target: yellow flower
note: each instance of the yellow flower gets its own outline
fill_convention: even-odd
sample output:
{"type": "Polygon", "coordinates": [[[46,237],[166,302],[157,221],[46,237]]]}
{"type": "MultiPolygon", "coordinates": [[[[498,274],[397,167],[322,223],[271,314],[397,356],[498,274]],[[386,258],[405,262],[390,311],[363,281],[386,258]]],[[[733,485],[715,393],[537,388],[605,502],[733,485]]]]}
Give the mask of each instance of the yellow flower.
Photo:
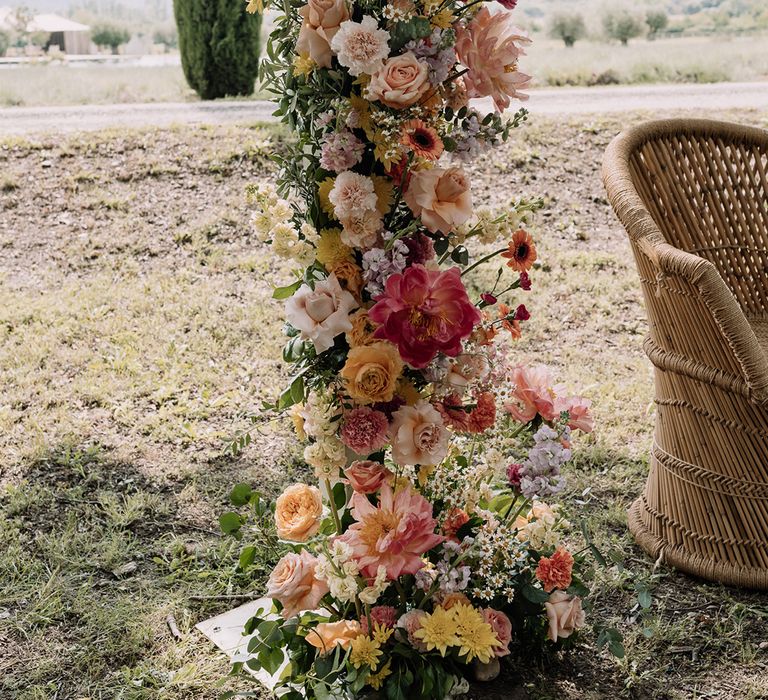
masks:
{"type": "Polygon", "coordinates": [[[401,379],[398,384],[396,391],[396,394],[405,401],[407,405],[412,406],[416,404],[422,397],[411,381],[405,379],[401,379]]]}
{"type": "Polygon", "coordinates": [[[436,606],[432,614],[426,614],[421,621],[421,628],[414,632],[414,637],[424,642],[428,651],[436,649],[442,656],[446,655],[448,647],[457,646],[459,642],[456,632],[456,622],[454,616],[451,612],[445,610],[440,606],[436,606]]]}
{"type": "Polygon", "coordinates": [[[371,106],[370,102],[359,95],[353,93],[350,97],[350,107],[358,114],[360,126],[364,131],[367,137],[370,141],[374,133],[372,124],[371,113],[371,106]]]}
{"type": "Polygon", "coordinates": [[[373,640],[380,645],[386,644],[394,631],[393,629],[382,625],[376,621],[373,624],[373,640]]]}
{"type": "Polygon", "coordinates": [[[322,210],[331,218],[336,220],[335,211],[333,205],[330,201],[329,196],[330,191],[334,188],[335,181],[334,177],[327,178],[318,185],[318,196],[322,210]]]}
{"type": "Polygon", "coordinates": [[[302,413],[304,407],[303,404],[294,404],[290,413],[294,426],[297,437],[301,442],[307,439],[307,435],[304,429],[304,424],[305,422],[302,413]]]}
{"type": "Polygon", "coordinates": [[[350,646],[351,650],[350,657],[350,661],[356,669],[364,665],[370,666],[371,671],[375,671],[378,664],[378,659],[383,653],[380,648],[378,643],[366,635],[362,635],[351,641],[350,646]]]}
{"type": "Polygon", "coordinates": [[[352,249],[343,243],[340,236],[341,232],[338,228],[321,229],[316,251],[317,260],[326,267],[332,267],[342,262],[353,260],[352,249]]]}
{"type": "Polygon", "coordinates": [[[427,481],[434,471],[435,471],[436,467],[434,466],[420,466],[417,477],[418,481],[420,487],[424,487],[427,481]]]}
{"type": "Polygon", "coordinates": [[[401,153],[397,141],[387,138],[381,130],[375,131],[370,139],[375,144],[374,155],[377,160],[382,163],[385,169],[389,170],[396,160],[399,161],[401,153]]]}
{"type": "Polygon", "coordinates": [[[312,73],[316,66],[315,62],[308,53],[299,53],[293,60],[294,75],[301,76],[308,76],[312,73]]]}
{"type": "Polygon", "coordinates": [[[346,332],[345,336],[350,348],[359,346],[372,344],[376,340],[372,337],[376,327],[370,320],[368,316],[368,309],[362,308],[350,315],[349,319],[352,325],[352,329],[346,332]]]}
{"type": "Polygon", "coordinates": [[[376,690],[379,690],[382,686],[384,681],[391,673],[391,662],[389,659],[386,664],[375,674],[368,677],[368,684],[376,690]]]}
{"type": "Polygon", "coordinates": [[[354,347],[349,351],[346,363],[339,374],[350,397],[357,402],[364,405],[391,401],[398,381],[403,370],[404,364],[396,347],[387,341],[378,341],[369,345],[354,347]]]}
{"type": "Polygon", "coordinates": [[[430,22],[433,27],[444,29],[449,29],[455,21],[455,16],[447,7],[430,18],[430,22]]]}
{"type": "Polygon", "coordinates": [[[394,201],[394,187],[391,180],[387,177],[373,174],[372,178],[377,199],[377,210],[383,214],[388,213],[394,201]]]}
{"type": "Polygon", "coordinates": [[[246,11],[251,14],[258,13],[263,13],[264,8],[264,4],[263,0],[248,0],[248,3],[246,7],[246,11]]]}
{"type": "Polygon", "coordinates": [[[484,619],[481,612],[477,609],[470,605],[459,603],[451,608],[458,640],[456,646],[460,647],[459,654],[466,657],[467,664],[477,657],[483,663],[488,663],[495,654],[494,649],[499,645],[499,641],[493,629],[484,619]]]}

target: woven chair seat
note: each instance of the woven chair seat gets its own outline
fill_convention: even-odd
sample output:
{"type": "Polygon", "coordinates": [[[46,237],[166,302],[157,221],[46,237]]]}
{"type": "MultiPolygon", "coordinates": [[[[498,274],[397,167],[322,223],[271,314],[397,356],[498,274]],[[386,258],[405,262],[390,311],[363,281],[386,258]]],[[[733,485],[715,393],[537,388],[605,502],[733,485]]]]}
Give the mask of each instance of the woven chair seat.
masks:
{"type": "Polygon", "coordinates": [[[645,492],[629,508],[628,524],[639,545],[649,553],[686,572],[728,584],[768,590],[768,131],[731,124],[702,120],[667,120],[648,123],[621,133],[607,149],[603,165],[603,178],[610,202],[627,231],[639,272],[649,321],[649,334],[643,346],[655,367],[656,425],[645,492]]]}

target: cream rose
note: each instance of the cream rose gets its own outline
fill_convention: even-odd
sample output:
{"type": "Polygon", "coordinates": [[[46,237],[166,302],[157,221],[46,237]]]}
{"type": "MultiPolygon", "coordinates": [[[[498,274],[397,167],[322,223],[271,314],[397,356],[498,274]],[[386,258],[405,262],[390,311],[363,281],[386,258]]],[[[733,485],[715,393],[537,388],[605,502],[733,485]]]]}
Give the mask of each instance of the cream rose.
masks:
{"type": "Polygon", "coordinates": [[[372,76],[365,96],[370,100],[377,100],[390,107],[400,109],[413,105],[426,95],[431,87],[428,79],[429,73],[429,67],[425,62],[419,61],[411,51],[388,59],[372,76]]]}
{"type": "Polygon", "coordinates": [[[317,607],[321,599],[329,590],[327,584],[315,577],[315,568],[317,564],[317,559],[304,549],[301,554],[291,553],[284,556],[278,563],[268,579],[267,588],[267,596],[277,600],[283,605],[282,616],[287,619],[304,610],[311,610],[317,607]]]}
{"type": "Polygon", "coordinates": [[[306,641],[313,646],[320,650],[321,655],[325,655],[331,652],[337,646],[347,649],[352,641],[361,634],[360,623],[356,621],[343,620],[330,623],[320,623],[306,635],[306,641]]]}
{"type": "Polygon", "coordinates": [[[421,221],[430,231],[448,234],[468,220],[472,213],[472,199],[468,179],[462,168],[455,167],[447,169],[436,168],[413,172],[408,188],[405,193],[404,198],[414,215],[420,217],[421,221]]]}
{"type": "Polygon", "coordinates": [[[351,349],[346,362],[340,374],[345,383],[346,390],[352,399],[363,405],[374,403],[391,401],[404,366],[397,348],[389,342],[379,341],[366,346],[359,346],[351,349]]]}
{"type": "Polygon", "coordinates": [[[443,460],[447,452],[449,437],[449,433],[444,424],[441,414],[428,402],[420,400],[413,406],[403,406],[393,414],[391,430],[392,438],[392,455],[395,462],[401,465],[435,466],[443,460]]]}
{"type": "Polygon", "coordinates": [[[338,31],[342,22],[350,19],[346,0],[310,0],[307,4],[300,9],[299,13],[303,19],[296,47],[297,54],[307,54],[320,67],[330,68],[332,61],[331,42],[338,31]]]}
{"type": "Polygon", "coordinates": [[[367,494],[377,493],[385,483],[391,483],[394,474],[382,464],[377,461],[354,461],[348,468],[344,470],[344,474],[355,492],[367,494]]]}
{"type": "Polygon", "coordinates": [[[570,596],[562,590],[557,590],[550,594],[549,599],[545,604],[545,608],[549,623],[548,638],[553,642],[561,638],[568,638],[575,631],[583,627],[585,623],[585,614],[582,609],[581,600],[578,596],[570,596]]]}
{"type": "Polygon", "coordinates": [[[287,488],[277,499],[275,511],[275,522],[278,535],[281,539],[297,542],[305,542],[319,530],[323,512],[322,497],[318,488],[304,484],[298,483],[287,488]]]}
{"type": "Polygon", "coordinates": [[[338,280],[333,274],[324,280],[316,282],[314,290],[305,284],[286,302],[286,316],[289,323],[301,332],[301,337],[312,341],[318,354],[332,347],[336,336],[352,329],[348,314],[358,306],[353,295],[342,289],[338,280]]]}

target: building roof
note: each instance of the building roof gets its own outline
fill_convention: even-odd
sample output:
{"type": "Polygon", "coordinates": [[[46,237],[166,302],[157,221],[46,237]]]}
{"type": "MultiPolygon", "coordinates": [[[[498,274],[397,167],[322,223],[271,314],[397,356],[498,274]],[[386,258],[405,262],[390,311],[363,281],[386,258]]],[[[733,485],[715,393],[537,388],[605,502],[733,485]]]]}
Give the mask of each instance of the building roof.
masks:
{"type": "Polygon", "coordinates": [[[35,15],[28,25],[26,30],[34,32],[83,32],[91,30],[89,26],[74,21],[54,14],[42,14],[35,15]]]}

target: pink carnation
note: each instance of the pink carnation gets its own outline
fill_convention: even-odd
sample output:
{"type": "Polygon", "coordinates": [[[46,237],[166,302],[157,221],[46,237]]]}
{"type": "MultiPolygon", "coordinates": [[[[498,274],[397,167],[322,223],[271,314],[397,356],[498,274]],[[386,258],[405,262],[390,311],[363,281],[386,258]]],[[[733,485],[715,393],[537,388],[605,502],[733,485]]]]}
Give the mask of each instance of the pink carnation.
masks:
{"type": "Polygon", "coordinates": [[[496,406],[494,394],[490,392],[481,392],[476,398],[476,405],[469,414],[469,419],[468,430],[472,433],[481,433],[489,429],[494,425],[496,418],[496,406]]]}
{"type": "Polygon", "coordinates": [[[461,271],[457,266],[446,271],[428,270],[423,266],[417,264],[400,273],[394,274],[387,279],[384,293],[374,298],[376,302],[369,312],[369,318],[381,326],[374,332],[374,337],[388,340],[397,345],[402,359],[415,368],[424,368],[439,352],[454,357],[460,354],[462,340],[468,337],[481,319],[480,311],[470,302],[461,279],[461,271]]]}
{"type": "Polygon", "coordinates": [[[456,50],[461,62],[469,71],[463,76],[469,98],[491,96],[498,110],[503,111],[510,106],[510,97],[527,100],[527,96],[518,91],[528,87],[531,77],[517,70],[518,59],[525,53],[521,46],[531,43],[530,38],[520,29],[514,26],[509,12],[492,13],[484,6],[475,16],[466,28],[458,28],[456,50]]]}
{"type": "Polygon", "coordinates": [[[379,566],[385,566],[388,580],[394,580],[404,574],[414,574],[424,566],[422,555],[442,542],[444,538],[434,533],[437,523],[432,514],[432,506],[426,499],[409,487],[399,488],[396,493],[388,484],[381,488],[378,508],[371,504],[366,496],[356,492],[351,498],[351,514],[355,521],[339,539],[349,545],[363,576],[375,578],[379,566]]]}
{"type": "Polygon", "coordinates": [[[471,408],[465,408],[459,395],[454,392],[444,398],[442,402],[436,404],[436,408],[441,414],[446,424],[450,426],[457,432],[480,433],[484,432],[494,425],[496,418],[496,407],[495,398],[492,392],[480,392],[475,399],[476,405],[471,408]]]}
{"type": "Polygon", "coordinates": [[[388,440],[388,430],[389,424],[385,414],[369,407],[365,406],[356,408],[345,414],[340,436],[345,445],[358,455],[367,455],[373,453],[385,446],[388,440]]]}
{"type": "MultiPolygon", "coordinates": [[[[381,626],[390,629],[394,628],[397,623],[398,618],[397,609],[391,606],[373,606],[370,611],[371,623],[377,623],[381,626]]],[[[367,635],[369,631],[367,616],[363,616],[360,621],[362,634],[367,635]]]]}

